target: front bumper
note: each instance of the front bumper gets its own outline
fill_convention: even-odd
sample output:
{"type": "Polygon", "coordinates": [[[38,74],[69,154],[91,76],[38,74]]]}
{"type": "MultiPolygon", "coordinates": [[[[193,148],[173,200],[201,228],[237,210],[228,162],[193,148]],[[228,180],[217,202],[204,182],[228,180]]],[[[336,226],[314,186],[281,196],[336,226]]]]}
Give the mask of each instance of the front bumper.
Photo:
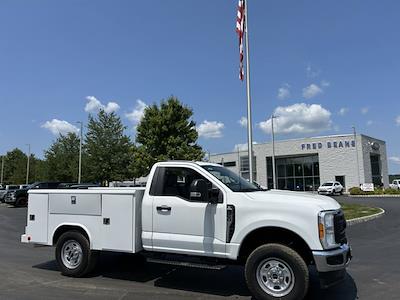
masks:
{"type": "Polygon", "coordinates": [[[351,249],[350,245],[344,244],[340,248],[332,250],[318,251],[313,251],[313,255],[315,263],[316,268],[319,274],[320,283],[322,288],[327,288],[335,284],[341,282],[345,278],[346,272],[346,268],[349,264],[352,258],[351,249]]]}
{"type": "Polygon", "coordinates": [[[351,248],[348,244],[344,244],[337,249],[332,250],[316,251],[312,251],[317,271],[320,272],[327,272],[340,270],[346,268],[350,262],[352,257],[351,252],[351,248]]]}
{"type": "Polygon", "coordinates": [[[16,202],[16,198],[14,194],[14,196],[10,195],[6,195],[4,198],[4,202],[8,204],[14,204],[16,202]]]}
{"type": "Polygon", "coordinates": [[[323,194],[330,195],[334,193],[334,191],[333,190],[327,191],[329,190],[318,190],[319,195],[320,194],[323,194]]]}

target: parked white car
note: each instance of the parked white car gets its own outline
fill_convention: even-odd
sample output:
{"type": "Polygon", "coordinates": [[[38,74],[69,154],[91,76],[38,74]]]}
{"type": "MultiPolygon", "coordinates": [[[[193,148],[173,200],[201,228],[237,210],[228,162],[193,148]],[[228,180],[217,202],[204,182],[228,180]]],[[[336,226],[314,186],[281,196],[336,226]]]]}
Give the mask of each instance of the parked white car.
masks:
{"type": "Polygon", "coordinates": [[[400,190],[400,179],[396,179],[394,180],[393,181],[391,185],[390,183],[390,188],[395,189],[396,189],[400,190]]]}
{"type": "Polygon", "coordinates": [[[328,181],[330,182],[323,183],[318,189],[318,194],[334,195],[335,194],[343,194],[344,188],[341,184],[340,182],[334,181],[328,181]]]}
{"type": "Polygon", "coordinates": [[[155,164],[150,172],[146,188],[90,188],[86,190],[29,190],[29,197],[26,233],[21,236],[21,242],[52,246],[56,246],[56,260],[62,273],[67,276],[82,277],[93,269],[100,251],[114,251],[130,253],[140,253],[153,262],[216,269],[235,264],[243,265],[248,288],[256,299],[270,299],[302,300],[307,293],[309,282],[309,265],[315,266],[322,286],[326,287],[343,279],[346,274],[345,270],[352,257],[345,233],[346,222],[339,204],[332,198],[312,194],[273,190],[266,191],[245,180],[221,165],[203,162],[172,161],[155,164]]]}

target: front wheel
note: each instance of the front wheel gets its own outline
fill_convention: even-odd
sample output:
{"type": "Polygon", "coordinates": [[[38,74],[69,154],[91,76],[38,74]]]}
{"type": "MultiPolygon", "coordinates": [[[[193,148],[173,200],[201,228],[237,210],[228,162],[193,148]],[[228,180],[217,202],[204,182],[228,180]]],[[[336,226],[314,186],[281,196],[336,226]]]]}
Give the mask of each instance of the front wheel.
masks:
{"type": "Polygon", "coordinates": [[[76,277],[81,277],[91,272],[95,266],[97,259],[98,253],[90,250],[90,246],[89,242],[86,237],[79,232],[75,231],[68,231],[61,235],[61,236],[58,240],[56,247],[56,259],[59,266],[62,274],[67,276],[76,277]]]}
{"type": "Polygon", "coordinates": [[[245,274],[248,287],[256,299],[263,300],[281,299],[282,300],[300,300],[304,298],[307,292],[309,284],[309,272],[306,264],[300,255],[289,247],[279,244],[267,244],[259,247],[253,251],[247,260],[245,267],[245,274]]]}
{"type": "Polygon", "coordinates": [[[26,207],[28,204],[28,199],[25,197],[20,197],[22,198],[18,198],[15,203],[15,206],[18,207],[26,207]]]}

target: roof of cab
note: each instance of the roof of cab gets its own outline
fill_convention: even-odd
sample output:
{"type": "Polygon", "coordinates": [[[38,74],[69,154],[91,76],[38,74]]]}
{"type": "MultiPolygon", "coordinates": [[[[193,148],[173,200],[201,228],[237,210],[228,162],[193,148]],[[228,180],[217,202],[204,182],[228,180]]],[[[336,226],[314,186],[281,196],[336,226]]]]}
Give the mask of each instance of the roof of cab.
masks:
{"type": "Polygon", "coordinates": [[[178,160],[172,160],[168,161],[158,162],[157,165],[160,164],[162,165],[167,164],[175,164],[179,163],[186,164],[190,164],[202,166],[208,165],[215,166],[220,166],[218,167],[222,166],[219,164],[208,162],[200,161],[196,161],[178,160]]]}

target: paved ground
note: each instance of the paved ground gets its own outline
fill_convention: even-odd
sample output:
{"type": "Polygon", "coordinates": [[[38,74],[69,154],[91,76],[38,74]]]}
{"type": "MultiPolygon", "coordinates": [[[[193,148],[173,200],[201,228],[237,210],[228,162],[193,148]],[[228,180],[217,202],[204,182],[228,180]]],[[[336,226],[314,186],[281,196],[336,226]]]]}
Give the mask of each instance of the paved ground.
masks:
{"type": "MultiPolygon", "coordinates": [[[[251,299],[244,282],[242,268],[231,267],[221,271],[202,270],[145,263],[141,265],[131,257],[119,254],[109,254],[101,256],[101,266],[91,278],[74,279],[61,276],[54,261],[54,248],[34,248],[30,245],[24,245],[19,242],[20,234],[24,231],[26,212],[25,208],[9,208],[0,204],[0,299],[161,299],[216,299],[224,297],[231,299],[251,299]]],[[[320,290],[315,278],[313,277],[308,299],[339,299],[343,300],[364,299],[399,299],[400,295],[400,223],[400,198],[381,198],[353,199],[339,196],[340,201],[347,202],[365,203],[384,208],[387,212],[385,216],[371,222],[354,225],[347,232],[353,248],[354,259],[345,282],[334,288],[324,291],[320,290]]]]}

